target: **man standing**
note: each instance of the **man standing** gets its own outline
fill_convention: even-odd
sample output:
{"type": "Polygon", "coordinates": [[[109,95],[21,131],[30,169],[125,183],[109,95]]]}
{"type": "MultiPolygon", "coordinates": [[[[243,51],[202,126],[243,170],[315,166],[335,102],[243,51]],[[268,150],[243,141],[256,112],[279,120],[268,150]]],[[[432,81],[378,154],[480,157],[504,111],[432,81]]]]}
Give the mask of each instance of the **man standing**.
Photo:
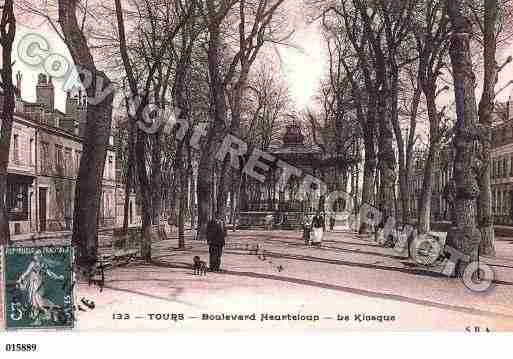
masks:
{"type": "Polygon", "coordinates": [[[209,262],[210,266],[210,270],[214,272],[219,272],[220,270],[221,259],[223,247],[225,243],[226,230],[223,222],[220,217],[215,220],[213,219],[207,224],[207,242],[209,246],[210,261],[209,262]]]}

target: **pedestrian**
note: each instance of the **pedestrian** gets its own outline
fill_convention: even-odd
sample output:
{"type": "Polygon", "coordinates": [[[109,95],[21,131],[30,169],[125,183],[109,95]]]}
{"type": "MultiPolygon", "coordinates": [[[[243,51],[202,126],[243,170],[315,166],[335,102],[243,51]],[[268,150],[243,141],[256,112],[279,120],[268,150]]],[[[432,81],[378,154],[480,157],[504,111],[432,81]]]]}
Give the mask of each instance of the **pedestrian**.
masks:
{"type": "Polygon", "coordinates": [[[271,214],[267,215],[266,214],[265,221],[265,228],[268,230],[272,230],[273,220],[273,215],[271,214]]]}
{"type": "Polygon", "coordinates": [[[192,227],[191,230],[191,236],[193,240],[197,240],[199,239],[198,236],[198,231],[196,227],[192,227]]]}
{"type": "Polygon", "coordinates": [[[335,222],[335,218],[332,214],[329,219],[329,223],[330,231],[333,231],[334,229],[335,222]]]}
{"type": "Polygon", "coordinates": [[[303,225],[303,238],[305,242],[305,245],[309,246],[311,243],[311,223],[310,218],[309,216],[305,216],[304,222],[303,225]]]}
{"type": "Polygon", "coordinates": [[[220,267],[223,248],[225,244],[226,229],[222,220],[221,217],[219,217],[208,222],[207,229],[207,242],[209,246],[210,262],[209,260],[210,267],[210,271],[217,272],[221,271],[220,267]]]}
{"type": "Polygon", "coordinates": [[[317,212],[312,221],[312,235],[311,237],[312,245],[320,246],[322,239],[325,227],[325,223],[324,218],[321,214],[320,212],[317,212]]]}

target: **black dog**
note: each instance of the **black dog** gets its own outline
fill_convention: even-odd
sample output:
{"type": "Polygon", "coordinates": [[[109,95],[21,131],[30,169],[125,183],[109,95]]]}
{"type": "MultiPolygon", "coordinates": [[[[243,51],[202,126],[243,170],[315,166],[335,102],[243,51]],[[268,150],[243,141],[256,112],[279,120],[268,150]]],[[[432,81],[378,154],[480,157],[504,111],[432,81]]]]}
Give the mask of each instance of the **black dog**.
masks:
{"type": "Polygon", "coordinates": [[[207,270],[207,266],[206,262],[201,260],[199,256],[194,256],[193,259],[193,263],[194,275],[206,275],[207,270]]]}

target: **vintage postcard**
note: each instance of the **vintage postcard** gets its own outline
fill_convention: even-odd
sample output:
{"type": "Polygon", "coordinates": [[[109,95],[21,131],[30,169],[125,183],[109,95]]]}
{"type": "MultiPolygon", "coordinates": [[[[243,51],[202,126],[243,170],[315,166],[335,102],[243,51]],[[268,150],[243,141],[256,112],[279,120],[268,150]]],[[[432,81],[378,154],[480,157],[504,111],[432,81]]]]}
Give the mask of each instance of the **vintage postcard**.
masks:
{"type": "Polygon", "coordinates": [[[73,333],[239,331],[263,332],[437,332],[484,333],[513,331],[513,2],[502,0],[69,0],[0,0],[0,163],[1,329],[30,332],[64,330],[73,333]]]}

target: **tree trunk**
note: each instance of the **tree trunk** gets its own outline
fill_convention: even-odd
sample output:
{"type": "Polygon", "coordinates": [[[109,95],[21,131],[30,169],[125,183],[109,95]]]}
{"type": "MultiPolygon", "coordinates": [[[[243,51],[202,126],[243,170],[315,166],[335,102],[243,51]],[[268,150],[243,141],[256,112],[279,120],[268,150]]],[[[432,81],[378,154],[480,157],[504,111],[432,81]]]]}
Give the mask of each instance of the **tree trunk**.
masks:
{"type": "MultiPolygon", "coordinates": [[[[374,138],[374,121],[367,121],[369,125],[363,135],[364,137],[365,156],[364,167],[364,172],[361,204],[374,205],[375,170],[376,168],[376,156],[374,138]]],[[[360,217],[360,225],[359,232],[360,234],[367,233],[368,227],[366,219],[360,217]]],[[[358,186],[358,182],[355,183],[356,189],[358,186]]]]}
{"type": "Polygon", "coordinates": [[[379,155],[380,184],[379,193],[378,207],[385,219],[394,215],[395,203],[395,155],[393,147],[393,137],[391,120],[390,118],[391,114],[386,109],[387,100],[386,99],[385,91],[381,92],[378,101],[379,105],[378,107],[380,116],[379,155]]]}
{"type": "Polygon", "coordinates": [[[212,117],[208,131],[206,144],[202,149],[198,174],[198,217],[200,230],[199,235],[202,240],[205,236],[206,232],[206,226],[209,219],[215,211],[213,195],[213,178],[215,163],[215,154],[222,141],[222,137],[226,132],[226,116],[227,110],[224,83],[222,70],[223,68],[223,56],[220,25],[219,21],[212,20],[209,24],[208,60],[209,76],[209,85],[211,96],[211,105],[210,103],[212,117]]]}
{"type": "Polygon", "coordinates": [[[82,272],[89,272],[97,259],[97,233],[101,190],[107,146],[111,130],[113,95],[110,79],[102,72],[98,71],[95,65],[85,37],[80,28],[76,16],[77,0],[59,0],[58,4],[59,16],[59,22],[68,48],[75,64],[80,67],[82,71],[91,75],[91,84],[86,90],[88,97],[87,118],[83,150],[83,154],[80,162],[79,179],[76,187],[73,234],[72,241],[77,250],[77,263],[82,272]]]}
{"type": "Polygon", "coordinates": [[[399,163],[399,195],[401,207],[402,224],[409,224],[410,205],[410,197],[411,197],[409,184],[410,178],[410,165],[413,149],[411,133],[415,133],[415,127],[418,108],[420,102],[421,92],[420,86],[417,86],[414,91],[411,108],[410,121],[410,133],[408,133],[406,140],[406,145],[402,136],[400,123],[398,116],[393,117],[393,127],[398,149],[399,163]]]}
{"type": "Polygon", "coordinates": [[[153,237],[152,222],[152,199],[151,186],[150,186],[146,167],[146,149],[148,138],[146,133],[139,131],[138,133],[135,152],[136,158],[136,167],[138,176],[141,198],[141,213],[142,225],[141,232],[142,236],[141,243],[141,256],[144,260],[149,261],[151,260],[151,245],[153,237]]]}
{"type": "Polygon", "coordinates": [[[216,217],[222,218],[226,218],[227,210],[227,206],[228,194],[231,183],[232,176],[233,172],[234,172],[230,166],[230,159],[227,155],[226,157],[220,165],[217,174],[217,179],[216,186],[217,190],[216,195],[216,217]]]}
{"type": "Polygon", "coordinates": [[[124,211],[124,215],[122,232],[126,235],[128,232],[129,211],[130,195],[132,187],[134,175],[134,169],[135,157],[134,150],[135,132],[134,125],[132,119],[130,119],[128,124],[129,128],[128,137],[128,154],[127,163],[128,161],[127,175],[125,181],[125,192],[124,211]]]}
{"type": "Polygon", "coordinates": [[[198,238],[202,240],[206,238],[206,227],[209,220],[212,216],[211,209],[212,211],[212,198],[211,194],[213,185],[212,180],[212,175],[214,164],[214,159],[212,153],[206,149],[202,151],[198,168],[197,187],[198,211],[198,238]]]}
{"type": "Polygon", "coordinates": [[[418,228],[419,234],[430,232],[431,208],[433,185],[433,169],[435,160],[439,152],[439,115],[436,110],[435,93],[436,85],[433,81],[428,83],[423,85],[423,90],[425,94],[427,105],[428,115],[430,126],[430,141],[427,158],[425,164],[422,191],[419,205],[418,224],[418,228]]]}
{"type": "Polygon", "coordinates": [[[457,268],[457,273],[461,275],[467,263],[478,259],[478,249],[481,238],[481,234],[476,225],[476,219],[477,199],[479,195],[478,176],[481,169],[476,146],[476,142],[479,137],[477,126],[478,115],[475,94],[475,77],[472,66],[472,60],[470,44],[470,34],[472,34],[472,23],[462,12],[464,0],[447,0],[447,7],[452,29],[450,55],[453,73],[457,120],[455,128],[455,148],[454,171],[455,199],[455,227],[452,227],[447,236],[447,245],[451,246],[469,257],[461,261],[457,268]]]}
{"type": "Polygon", "coordinates": [[[492,204],[490,163],[491,165],[491,129],[493,120],[494,104],[495,95],[494,90],[497,81],[496,56],[496,46],[495,27],[497,20],[497,0],[485,0],[484,29],[484,81],[483,92],[479,106],[479,121],[487,132],[484,134],[483,149],[484,172],[480,180],[479,213],[479,225],[482,237],[480,245],[480,253],[489,256],[495,256],[494,234],[492,204]]]}
{"type": "MultiPolygon", "coordinates": [[[[243,94],[243,90],[246,84],[249,68],[244,67],[241,71],[239,78],[233,89],[230,103],[231,109],[231,119],[230,130],[232,135],[240,139],[240,129],[243,94]]],[[[223,161],[219,178],[220,178],[218,189],[219,191],[217,198],[217,215],[224,218],[226,214],[227,195],[234,181],[234,177],[239,175],[237,169],[230,168],[230,158],[227,156],[223,161]]]]}
{"type": "Polygon", "coordinates": [[[128,182],[128,175],[125,183],[124,186],[124,190],[125,198],[124,196],[123,219],[122,232],[125,236],[128,232],[129,221],[129,217],[130,191],[130,185],[128,182]]]}
{"type": "Polygon", "coordinates": [[[12,127],[15,104],[15,98],[14,87],[12,81],[12,50],[16,29],[16,20],[14,15],[13,4],[13,0],[5,0],[0,23],[0,30],[1,34],[0,43],[2,47],[2,63],[1,76],[3,93],[0,97],[1,110],[0,135],[0,246],[10,244],[10,239],[9,220],[7,206],[5,202],[8,190],[7,186],[8,168],[12,127]]]}
{"type": "Polygon", "coordinates": [[[431,208],[433,185],[433,174],[434,160],[438,151],[438,144],[434,143],[431,143],[428,151],[428,155],[425,164],[422,189],[419,206],[418,223],[418,230],[419,234],[426,233],[430,231],[431,214],[431,208]]]}
{"type": "Polygon", "coordinates": [[[196,215],[196,203],[195,199],[196,193],[196,175],[194,169],[192,155],[191,157],[192,152],[189,146],[188,148],[189,169],[190,184],[189,209],[191,220],[191,229],[195,229],[197,224],[196,215]]]}
{"type": "Polygon", "coordinates": [[[161,147],[161,132],[159,129],[155,134],[151,135],[152,146],[151,155],[152,159],[151,174],[151,189],[152,201],[151,199],[152,209],[151,211],[152,215],[152,221],[153,225],[161,226],[160,225],[161,205],[162,201],[162,181],[161,160],[162,156],[161,147]]]}
{"type": "MultiPolygon", "coordinates": [[[[177,144],[175,168],[175,173],[178,178],[179,187],[178,200],[178,244],[179,248],[185,248],[185,238],[184,234],[185,218],[185,214],[187,207],[187,198],[188,174],[190,167],[185,167],[184,162],[185,153],[184,146],[189,142],[190,136],[188,132],[183,140],[178,140],[177,144]]],[[[186,81],[188,73],[190,69],[190,49],[183,49],[179,63],[176,70],[176,75],[174,92],[175,102],[180,111],[180,117],[187,120],[190,124],[190,110],[188,101],[186,97],[186,81]]],[[[187,152],[189,156],[191,152],[189,148],[187,152]]],[[[188,158],[189,164],[192,158],[188,158]]]]}
{"type": "Polygon", "coordinates": [[[179,248],[185,248],[184,223],[185,214],[187,206],[187,179],[186,170],[183,164],[183,142],[178,145],[181,147],[179,151],[177,151],[177,161],[179,161],[177,168],[179,170],[176,172],[179,177],[180,189],[179,195],[178,222],[178,244],[179,248]]]}

